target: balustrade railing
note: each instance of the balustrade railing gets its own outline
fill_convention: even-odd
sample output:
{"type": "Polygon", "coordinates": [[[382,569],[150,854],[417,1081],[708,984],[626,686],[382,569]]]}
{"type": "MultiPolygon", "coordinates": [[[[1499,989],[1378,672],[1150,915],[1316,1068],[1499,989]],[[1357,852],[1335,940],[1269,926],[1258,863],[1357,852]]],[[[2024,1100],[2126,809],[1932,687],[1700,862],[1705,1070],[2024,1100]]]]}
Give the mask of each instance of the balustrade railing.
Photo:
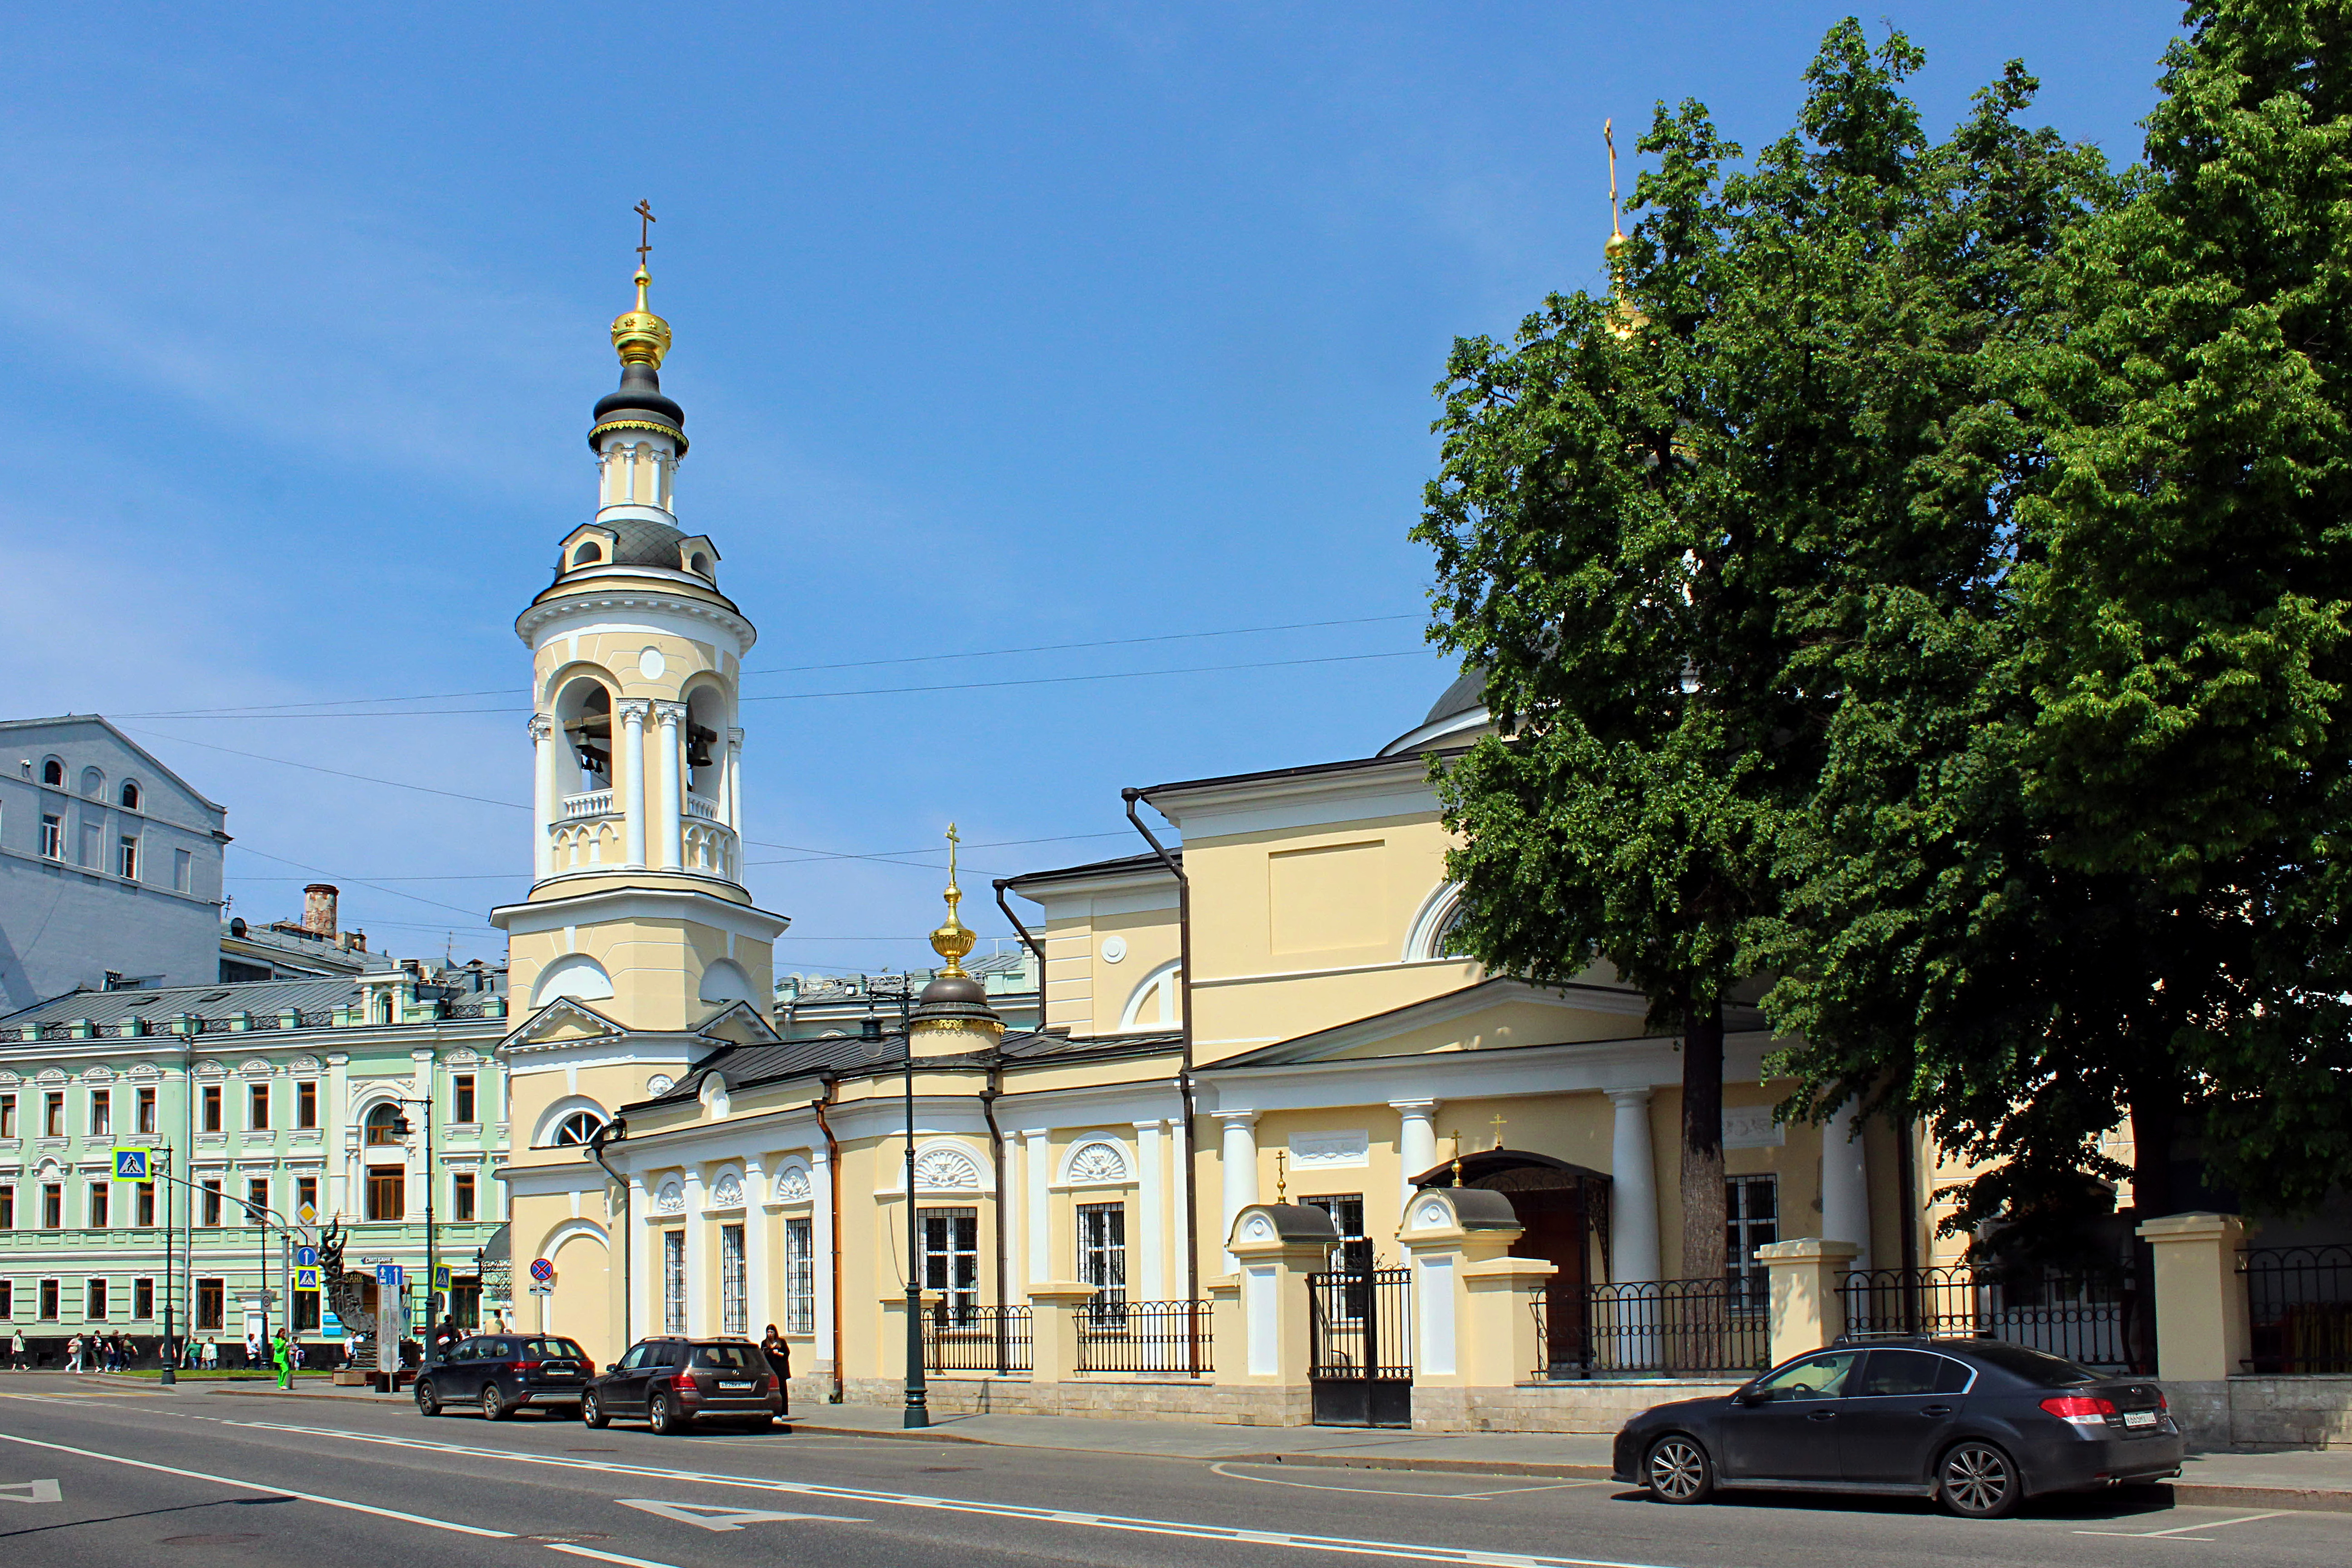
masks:
{"type": "Polygon", "coordinates": [[[1033,1367],[1032,1333],[1033,1310],[1029,1305],[954,1304],[940,1302],[925,1310],[922,1319],[925,1371],[929,1372],[964,1372],[995,1373],[1029,1373],[1033,1367]]]}
{"type": "Polygon", "coordinates": [[[688,793],[685,797],[684,811],[686,816],[718,822],[720,818],[718,803],[711,799],[688,793]]]}
{"type": "Polygon", "coordinates": [[[1745,1378],[1769,1365],[1769,1325],[1764,1295],[1744,1278],[1625,1282],[1543,1289],[1534,1298],[1538,1343],[1546,1347],[1547,1363],[1533,1373],[1539,1378],[1706,1376],[1745,1378]],[[1564,1311],[1571,1317],[1557,1323],[1554,1315],[1564,1311]]]}
{"type": "Polygon", "coordinates": [[[562,802],[563,816],[566,819],[583,818],[613,815],[614,811],[614,792],[609,788],[565,796],[562,802]]]}
{"type": "Polygon", "coordinates": [[[2352,1374],[2352,1247],[2249,1247],[2240,1252],[2239,1269],[2248,1293],[2252,1350],[2246,1369],[2260,1375],[2352,1374]]]}
{"type": "Polygon", "coordinates": [[[1211,1302],[1206,1300],[1136,1302],[1099,1298],[1076,1310],[1078,1343],[1076,1371],[1084,1373],[1150,1373],[1193,1375],[1213,1372],[1211,1302]]]}

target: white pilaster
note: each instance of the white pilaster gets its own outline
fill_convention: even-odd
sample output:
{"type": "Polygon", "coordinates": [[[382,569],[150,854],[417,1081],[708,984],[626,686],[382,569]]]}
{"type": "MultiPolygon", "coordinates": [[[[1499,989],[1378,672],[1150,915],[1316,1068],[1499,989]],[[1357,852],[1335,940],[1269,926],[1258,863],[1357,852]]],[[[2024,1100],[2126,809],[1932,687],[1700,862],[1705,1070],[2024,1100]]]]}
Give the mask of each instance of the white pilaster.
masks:
{"type": "Polygon", "coordinates": [[[659,1229],[651,1223],[651,1194],[643,1173],[627,1169],[628,1210],[631,1231],[629,1293],[635,1298],[629,1304],[626,1325],[630,1342],[663,1332],[661,1314],[661,1275],[663,1264],[659,1229]]]}
{"type": "Polygon", "coordinates": [[[1398,1148],[1401,1165],[1399,1199],[1401,1206],[1411,1197],[1414,1178],[1437,1163],[1437,1139],[1433,1119],[1443,1101],[1436,1099],[1416,1099],[1389,1101],[1401,1116],[1398,1148]]]}
{"type": "Polygon", "coordinates": [[[1853,1242],[1863,1248],[1849,1266],[1857,1272],[1870,1268],[1870,1224],[1866,1164],[1857,1107],[1851,1100],[1822,1124],[1821,1158],[1822,1233],[1824,1239],[1853,1242]]]}
{"type": "Polygon", "coordinates": [[[745,732],[741,728],[730,728],[727,731],[727,748],[724,778],[724,819],[727,826],[740,836],[742,831],[741,784],[740,759],[745,732]]]}
{"type": "Polygon", "coordinates": [[[681,725],[688,712],[684,702],[655,701],[654,706],[661,753],[658,778],[658,804],[653,829],[657,838],[656,858],[651,864],[666,870],[680,867],[683,801],[681,773],[681,725]]]}
{"type": "MultiPolygon", "coordinates": [[[[1222,1223],[1220,1230],[1220,1246],[1231,1237],[1234,1223],[1241,1210],[1258,1201],[1258,1165],[1255,1127],[1259,1113],[1252,1110],[1213,1112],[1221,1126],[1222,1223]]],[[[1238,1268],[1238,1259],[1229,1251],[1224,1254],[1226,1273],[1238,1268]]]]}
{"type": "Polygon", "coordinates": [[[646,866],[647,828],[645,776],[645,722],[650,712],[651,703],[642,699],[626,699],[616,704],[624,730],[618,748],[623,774],[626,864],[636,868],[646,866]]]}
{"type": "Polygon", "coordinates": [[[810,1152],[812,1184],[811,1268],[816,1358],[830,1363],[833,1353],[834,1312],[832,1253],[834,1243],[832,1226],[833,1187],[835,1177],[826,1146],[820,1141],[810,1152]]]}
{"type": "Polygon", "coordinates": [[[755,1341],[763,1335],[770,1318],[770,1293],[768,1282],[768,1232],[773,1221],[764,1203],[770,1194],[764,1166],[757,1157],[748,1157],[744,1163],[745,1207],[743,1216],[745,1247],[747,1332],[755,1341]]]}
{"type": "Polygon", "coordinates": [[[1658,1279],[1661,1251],[1655,1173],[1650,1121],[1651,1089],[1608,1089],[1614,1110],[1612,1155],[1611,1278],[1617,1283],[1658,1279]]]}
{"type": "Polygon", "coordinates": [[[543,880],[553,874],[554,867],[551,830],[560,815],[556,784],[555,723],[550,715],[533,714],[528,727],[534,744],[534,879],[543,880]]]}
{"type": "Polygon", "coordinates": [[[1166,1300],[1166,1234],[1163,1123],[1151,1121],[1133,1123],[1137,1137],[1140,1256],[1139,1299],[1152,1302],[1166,1300]]]}
{"type": "Polygon", "coordinates": [[[1024,1144],[1023,1178],[1025,1184],[1028,1265],[1024,1285],[1055,1279],[1050,1267],[1048,1205],[1050,1173],[1049,1129],[1024,1129],[1021,1135],[1024,1144]]]}
{"type": "Polygon", "coordinates": [[[704,1210],[705,1190],[700,1173],[690,1165],[683,1175],[685,1243],[684,1247],[685,1285],[688,1332],[697,1338],[718,1333],[716,1290],[705,1282],[709,1264],[709,1221],[704,1210]]]}

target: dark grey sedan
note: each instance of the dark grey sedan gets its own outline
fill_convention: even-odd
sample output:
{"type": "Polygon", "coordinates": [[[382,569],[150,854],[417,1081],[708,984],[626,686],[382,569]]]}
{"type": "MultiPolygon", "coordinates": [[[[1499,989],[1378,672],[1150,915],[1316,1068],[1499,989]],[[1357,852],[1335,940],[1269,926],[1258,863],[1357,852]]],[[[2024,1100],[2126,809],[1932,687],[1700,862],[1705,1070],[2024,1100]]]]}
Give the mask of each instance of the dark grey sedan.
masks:
{"type": "Polygon", "coordinates": [[[1614,1440],[1613,1476],[1670,1503],[1698,1503],[1720,1487],[1931,1497],[1962,1518],[2006,1516],[2027,1496],[2163,1479],[2179,1474],[2186,1442],[2153,1382],[2109,1377],[2037,1350],[1988,1340],[1908,1340],[1897,1343],[1848,1344],[1795,1358],[1728,1394],[1656,1406],[1629,1421],[1614,1440]]]}

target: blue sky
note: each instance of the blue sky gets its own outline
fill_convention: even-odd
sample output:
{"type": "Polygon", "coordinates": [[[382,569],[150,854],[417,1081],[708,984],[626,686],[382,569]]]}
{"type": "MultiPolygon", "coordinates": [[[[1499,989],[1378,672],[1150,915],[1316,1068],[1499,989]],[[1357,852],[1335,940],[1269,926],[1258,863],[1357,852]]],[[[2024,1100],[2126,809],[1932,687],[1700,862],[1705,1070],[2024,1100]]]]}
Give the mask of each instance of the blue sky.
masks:
{"type": "MultiPolygon", "coordinates": [[[[495,953],[481,911],[526,888],[529,766],[516,612],[548,578],[555,540],[591,512],[588,408],[616,379],[604,327],[625,304],[641,196],[657,212],[655,301],[677,333],[663,381],[689,414],[680,521],[719,542],[725,587],[761,629],[747,688],[751,887],[793,921],[779,968],[876,968],[921,960],[941,878],[925,847],[960,819],[979,927],[1001,934],[986,877],[1131,852],[1119,787],[1367,753],[1412,724],[1450,674],[1419,640],[1427,562],[1407,537],[1433,456],[1431,389],[1454,334],[1507,331],[1547,290],[1595,285],[1608,221],[1601,120],[1637,132],[1656,100],[1699,97],[1750,148],[1788,126],[1814,45],[1848,6],[1691,5],[58,6],[11,17],[0,255],[13,435],[0,505],[0,616],[14,665],[6,712],[118,714],[423,695],[387,718],[122,717],[142,741],[229,809],[236,911],[277,919],[317,874],[341,882],[346,920],[400,953],[495,953]],[[992,650],[1149,637],[1177,639],[999,657],[992,650]]],[[[1972,4],[1887,10],[1930,54],[1916,89],[1939,132],[2011,56],[2043,77],[2040,118],[2128,161],[2177,9],[2167,5],[1972,4]]]]}

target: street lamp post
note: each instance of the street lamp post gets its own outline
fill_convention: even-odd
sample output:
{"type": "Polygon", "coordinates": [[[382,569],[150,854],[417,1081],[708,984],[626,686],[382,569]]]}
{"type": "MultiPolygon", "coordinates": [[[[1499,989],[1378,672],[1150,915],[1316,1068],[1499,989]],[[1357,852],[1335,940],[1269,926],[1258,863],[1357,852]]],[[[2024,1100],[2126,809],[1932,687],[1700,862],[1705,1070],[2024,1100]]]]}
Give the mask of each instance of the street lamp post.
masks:
{"type": "MultiPolygon", "coordinates": [[[[429,1365],[433,1353],[433,1335],[438,1313],[436,1226],[436,1220],[433,1117],[434,1106],[428,1077],[428,1093],[421,1100],[402,1099],[394,1102],[404,1106],[421,1105],[425,1112],[425,1180],[427,1237],[425,1268],[427,1308],[423,1333],[420,1338],[422,1361],[429,1365]]],[[[410,1130],[404,1116],[395,1114],[392,1129],[395,1137],[405,1138],[410,1130]]]]}
{"type": "Polygon", "coordinates": [[[172,1184],[168,1174],[172,1151],[168,1145],[162,1148],[166,1178],[160,1185],[164,1205],[163,1218],[166,1239],[166,1266],[163,1278],[164,1300],[164,1336],[159,1383],[166,1387],[175,1385],[178,1354],[174,1347],[174,1321],[173,1305],[175,1297],[174,1258],[174,1237],[170,1198],[172,1184]]]}

